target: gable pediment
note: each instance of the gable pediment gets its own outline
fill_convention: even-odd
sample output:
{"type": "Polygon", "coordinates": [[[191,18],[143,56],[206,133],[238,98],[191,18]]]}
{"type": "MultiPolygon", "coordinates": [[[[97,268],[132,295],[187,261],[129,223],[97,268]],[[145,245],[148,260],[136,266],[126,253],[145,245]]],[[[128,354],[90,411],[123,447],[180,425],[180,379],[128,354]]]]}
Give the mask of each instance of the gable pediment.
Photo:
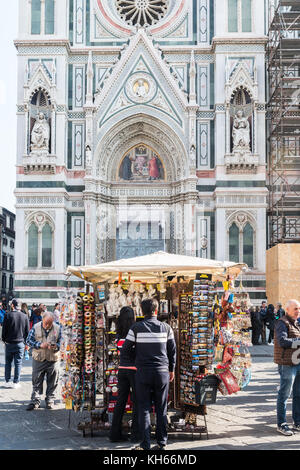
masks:
{"type": "Polygon", "coordinates": [[[188,106],[188,102],[185,94],[180,87],[179,80],[176,80],[166,62],[161,58],[161,53],[153,44],[150,38],[141,30],[131,41],[129,45],[123,52],[121,57],[104,83],[103,87],[96,96],[95,101],[95,106],[97,109],[99,128],[118,113],[126,109],[137,107],[149,107],[166,114],[179,125],[182,127],[182,115],[188,106]]]}
{"type": "Polygon", "coordinates": [[[29,101],[31,97],[38,89],[42,89],[51,95],[52,102],[55,98],[54,93],[54,89],[55,71],[53,74],[53,78],[51,79],[45,69],[41,62],[24,87],[25,93],[24,97],[25,101],[29,101]]]}
{"type": "Polygon", "coordinates": [[[241,87],[247,90],[254,101],[258,100],[257,99],[258,93],[258,89],[257,84],[247,68],[241,61],[235,69],[228,80],[226,84],[226,101],[229,103],[233,95],[236,90],[241,87]]]}

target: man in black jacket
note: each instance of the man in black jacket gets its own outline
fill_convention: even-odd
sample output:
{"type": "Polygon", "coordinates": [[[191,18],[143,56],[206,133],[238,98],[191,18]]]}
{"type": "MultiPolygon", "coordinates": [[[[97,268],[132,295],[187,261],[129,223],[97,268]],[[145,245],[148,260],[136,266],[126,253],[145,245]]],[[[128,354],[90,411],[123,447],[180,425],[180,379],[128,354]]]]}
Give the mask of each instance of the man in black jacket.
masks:
{"type": "Polygon", "coordinates": [[[23,355],[24,355],[25,342],[29,331],[29,322],[28,317],[21,312],[18,308],[18,301],[13,298],[11,305],[12,311],[6,313],[3,324],[2,333],[2,340],[5,344],[5,379],[7,388],[14,388],[16,389],[20,387],[20,378],[23,355]],[[12,361],[14,361],[14,365],[15,367],[13,384],[11,381],[11,375],[12,361]]]}
{"type": "Polygon", "coordinates": [[[150,450],[151,431],[150,414],[152,406],[152,398],[153,396],[156,416],[156,435],[157,445],[152,450],[162,450],[166,447],[167,441],[167,406],[169,385],[174,379],[174,373],[176,361],[176,345],[173,332],[170,326],[157,320],[158,304],[156,300],[147,299],[142,302],[141,306],[145,319],[132,325],[122,349],[121,354],[127,354],[135,348],[136,359],[135,364],[137,368],[136,379],[136,391],[139,410],[139,426],[142,437],[142,443],[134,450],[150,450]]]}

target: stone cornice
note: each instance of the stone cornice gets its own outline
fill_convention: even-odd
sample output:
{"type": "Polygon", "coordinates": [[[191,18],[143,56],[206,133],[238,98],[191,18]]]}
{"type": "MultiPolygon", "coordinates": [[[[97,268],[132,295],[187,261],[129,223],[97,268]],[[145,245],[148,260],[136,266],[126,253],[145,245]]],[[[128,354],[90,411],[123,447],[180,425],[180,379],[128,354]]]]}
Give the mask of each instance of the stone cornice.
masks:
{"type": "Polygon", "coordinates": [[[69,53],[70,55],[71,51],[69,40],[65,39],[44,39],[41,38],[37,39],[27,39],[21,40],[23,39],[18,39],[14,41],[14,44],[17,49],[17,50],[21,47],[47,47],[52,46],[65,47],[68,53],[69,53]]]}
{"type": "Polygon", "coordinates": [[[267,36],[246,36],[244,37],[240,35],[236,35],[238,36],[217,36],[212,39],[212,49],[214,49],[215,45],[220,44],[238,44],[240,45],[245,44],[249,45],[250,44],[265,44],[269,41],[267,36]]]}

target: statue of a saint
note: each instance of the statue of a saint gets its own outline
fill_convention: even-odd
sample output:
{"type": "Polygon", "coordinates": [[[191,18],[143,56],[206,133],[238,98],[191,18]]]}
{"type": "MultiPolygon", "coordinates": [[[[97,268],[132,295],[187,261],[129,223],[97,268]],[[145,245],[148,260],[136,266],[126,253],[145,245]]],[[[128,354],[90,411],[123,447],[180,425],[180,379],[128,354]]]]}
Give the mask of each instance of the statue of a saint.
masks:
{"type": "Polygon", "coordinates": [[[31,136],[32,148],[34,150],[49,150],[50,127],[43,112],[40,112],[37,117],[35,123],[33,127],[31,136]]]}
{"type": "Polygon", "coordinates": [[[250,151],[250,127],[248,119],[244,117],[244,114],[242,110],[239,110],[236,114],[234,119],[232,135],[233,139],[233,150],[241,149],[245,150],[250,151]]]}
{"type": "Polygon", "coordinates": [[[86,167],[91,167],[92,165],[92,153],[90,145],[87,144],[86,147],[86,167]]]}
{"type": "Polygon", "coordinates": [[[143,98],[148,94],[148,90],[147,81],[146,83],[143,79],[139,79],[137,83],[137,84],[136,88],[135,93],[138,97],[143,98]]]}

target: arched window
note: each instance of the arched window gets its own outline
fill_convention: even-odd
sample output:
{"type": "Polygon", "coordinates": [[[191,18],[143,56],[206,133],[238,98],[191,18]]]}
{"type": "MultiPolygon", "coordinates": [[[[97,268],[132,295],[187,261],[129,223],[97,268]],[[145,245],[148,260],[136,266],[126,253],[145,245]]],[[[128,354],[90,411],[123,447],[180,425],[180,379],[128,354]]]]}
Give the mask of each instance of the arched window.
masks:
{"type": "Polygon", "coordinates": [[[50,223],[46,220],[44,216],[39,215],[35,218],[44,217],[44,219],[41,223],[35,220],[30,224],[27,233],[27,244],[28,248],[27,255],[27,268],[51,268],[53,265],[53,228],[50,223]]]}
{"type": "Polygon", "coordinates": [[[243,233],[243,262],[247,264],[249,267],[253,267],[254,263],[254,255],[253,251],[254,245],[254,232],[252,226],[248,223],[247,223],[244,228],[243,233]]]}
{"type": "Polygon", "coordinates": [[[37,226],[33,223],[32,223],[29,228],[28,233],[28,267],[30,268],[34,268],[38,267],[38,230],[37,226]]]}
{"type": "Polygon", "coordinates": [[[51,267],[52,263],[52,231],[50,226],[47,222],[43,227],[42,232],[42,267],[48,268],[51,267]]]}
{"type": "Polygon", "coordinates": [[[239,230],[236,224],[234,223],[230,226],[229,233],[229,260],[233,262],[239,262],[239,230]]]}
{"type": "Polygon", "coordinates": [[[252,32],[252,0],[228,0],[228,32],[252,32]]]}
{"type": "Polygon", "coordinates": [[[247,222],[243,225],[233,222],[229,229],[229,260],[233,262],[238,262],[247,264],[249,268],[254,268],[254,256],[255,234],[254,230],[251,224],[247,222]]]}

